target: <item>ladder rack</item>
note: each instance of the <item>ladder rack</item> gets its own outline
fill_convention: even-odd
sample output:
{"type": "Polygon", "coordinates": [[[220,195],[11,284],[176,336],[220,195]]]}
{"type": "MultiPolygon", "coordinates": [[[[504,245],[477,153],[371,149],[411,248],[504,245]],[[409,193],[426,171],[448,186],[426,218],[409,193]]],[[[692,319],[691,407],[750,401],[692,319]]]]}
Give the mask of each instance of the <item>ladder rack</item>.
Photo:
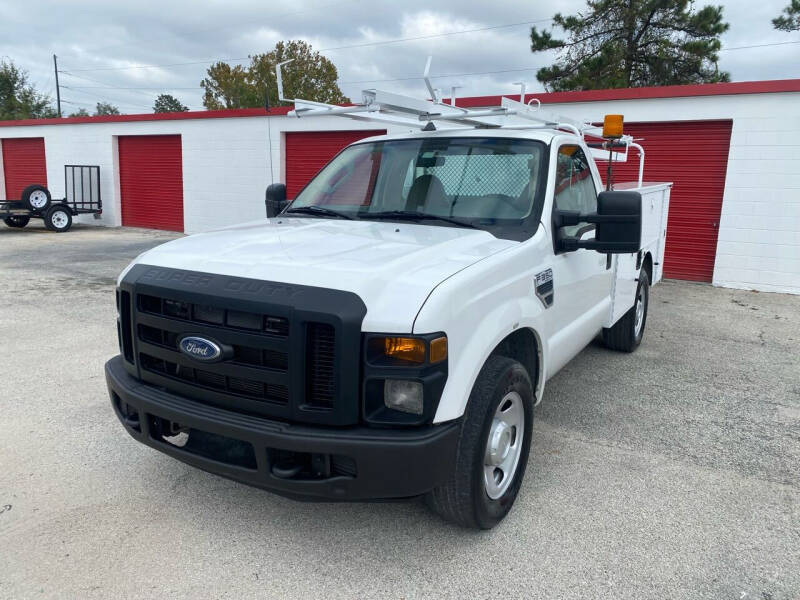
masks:
{"type": "MultiPolygon", "coordinates": [[[[542,110],[540,100],[532,99],[525,103],[526,84],[520,83],[520,101],[503,96],[500,106],[471,109],[456,106],[455,86],[451,88],[450,104],[440,99],[440,91],[432,86],[429,75],[432,57],[429,57],[422,77],[432,100],[418,99],[413,97],[375,89],[363,89],[361,102],[348,106],[330,104],[301,99],[291,99],[284,96],[282,76],[282,67],[293,60],[284,61],[276,65],[276,73],[279,101],[294,103],[294,109],[287,114],[291,117],[302,118],[321,116],[340,116],[355,120],[392,124],[407,127],[412,130],[436,130],[436,122],[446,122],[453,129],[475,128],[482,129],[546,129],[568,131],[584,140],[588,137],[606,141],[596,130],[601,129],[590,121],[581,121],[542,110]]],[[[628,148],[633,147],[640,153],[639,184],[642,185],[644,150],[628,135],[624,135],[613,145],[624,147],[625,151],[611,153],[609,146],[589,148],[595,160],[619,162],[627,162],[628,148]]]]}

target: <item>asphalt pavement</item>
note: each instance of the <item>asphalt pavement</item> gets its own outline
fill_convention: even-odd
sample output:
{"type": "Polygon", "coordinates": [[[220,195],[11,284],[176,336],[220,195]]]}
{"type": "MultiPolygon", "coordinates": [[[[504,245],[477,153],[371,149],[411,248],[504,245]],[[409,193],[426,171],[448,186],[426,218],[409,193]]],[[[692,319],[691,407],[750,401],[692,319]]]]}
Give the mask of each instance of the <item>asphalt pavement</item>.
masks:
{"type": "Polygon", "coordinates": [[[517,505],[500,527],[488,532],[467,531],[441,521],[419,502],[339,504],[297,502],[201,472],[135,442],[124,431],[109,406],[102,364],[116,353],[114,279],[127,262],[146,249],[177,236],[163,232],[78,226],[66,234],[52,234],[36,223],[20,231],[0,226],[0,598],[587,598],[779,600],[800,598],[800,297],[715,288],[706,284],[666,281],[653,288],[644,343],[633,355],[610,352],[595,342],[548,383],[543,404],[536,410],[532,454],[517,505]]]}

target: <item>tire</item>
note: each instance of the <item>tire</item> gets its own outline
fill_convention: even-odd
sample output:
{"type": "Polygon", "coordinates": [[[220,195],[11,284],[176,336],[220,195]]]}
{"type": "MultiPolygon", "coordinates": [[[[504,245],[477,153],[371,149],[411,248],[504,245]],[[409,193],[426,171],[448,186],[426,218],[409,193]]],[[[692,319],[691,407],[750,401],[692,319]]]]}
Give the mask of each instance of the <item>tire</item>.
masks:
{"type": "Polygon", "coordinates": [[[609,349],[625,352],[633,352],[640,344],[643,338],[646,322],[649,303],[649,292],[650,284],[647,272],[643,268],[639,275],[634,306],[612,327],[603,329],[602,334],[604,343],[609,349]],[[637,318],[637,310],[642,312],[637,318]]]}
{"type": "Polygon", "coordinates": [[[425,500],[430,508],[444,518],[465,527],[480,529],[490,529],[499,523],[511,509],[521,486],[527,464],[532,434],[533,416],[533,388],[527,371],[520,363],[510,358],[493,355],[485,363],[472,390],[462,423],[455,468],[449,481],[428,493],[425,500]],[[500,414],[508,415],[512,409],[522,413],[506,420],[517,423],[512,431],[496,425],[500,414]],[[504,460],[499,467],[493,467],[502,457],[506,442],[510,442],[506,456],[509,465],[498,483],[497,470],[503,471],[504,460]],[[493,457],[489,447],[490,432],[497,444],[492,447],[497,451],[493,457]]]}
{"type": "Polygon", "coordinates": [[[11,228],[23,228],[30,222],[30,217],[26,216],[12,216],[3,219],[4,223],[11,228]]]}
{"type": "Polygon", "coordinates": [[[62,205],[55,205],[50,208],[44,217],[44,222],[47,229],[59,233],[65,232],[69,230],[72,224],[72,216],[70,210],[62,205]]]}
{"type": "Polygon", "coordinates": [[[23,190],[21,200],[26,209],[44,214],[50,206],[51,202],[51,195],[49,191],[45,186],[39,184],[35,184],[27,187],[23,190]]]}

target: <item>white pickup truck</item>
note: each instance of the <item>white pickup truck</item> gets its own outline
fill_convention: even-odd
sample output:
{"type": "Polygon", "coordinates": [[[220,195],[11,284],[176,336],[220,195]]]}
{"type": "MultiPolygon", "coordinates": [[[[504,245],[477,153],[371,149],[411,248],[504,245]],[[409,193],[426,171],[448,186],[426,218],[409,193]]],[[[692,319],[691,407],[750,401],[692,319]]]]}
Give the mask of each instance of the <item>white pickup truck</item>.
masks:
{"type": "Polygon", "coordinates": [[[282,184],[269,187],[267,220],[175,240],[140,255],[119,277],[118,293],[120,354],[105,365],[112,406],[127,431],[137,440],[201,469],[292,497],[341,500],[423,497],[443,517],[468,527],[491,528],[509,512],[522,483],[531,444],[534,406],[542,400],[546,382],[599,334],[610,349],[631,352],[640,344],[646,327],[649,287],[661,279],[670,184],[633,184],[606,191],[584,135],[555,128],[483,128],[432,130],[364,139],[344,149],[287,205],[282,184]]]}

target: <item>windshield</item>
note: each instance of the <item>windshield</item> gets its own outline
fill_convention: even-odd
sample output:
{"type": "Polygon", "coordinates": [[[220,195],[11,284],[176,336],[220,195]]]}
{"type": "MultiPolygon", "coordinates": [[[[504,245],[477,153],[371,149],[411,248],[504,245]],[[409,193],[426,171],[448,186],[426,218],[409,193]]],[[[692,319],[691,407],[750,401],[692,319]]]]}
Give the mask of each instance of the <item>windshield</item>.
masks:
{"type": "Polygon", "coordinates": [[[518,226],[532,215],[545,173],[543,166],[544,144],[534,140],[466,137],[392,141],[357,144],[347,148],[336,157],[303,189],[289,208],[289,213],[301,209],[304,214],[335,216],[333,211],[349,218],[418,218],[428,224],[477,226],[484,228],[518,226]],[[306,207],[321,207],[325,211],[306,207]]]}

